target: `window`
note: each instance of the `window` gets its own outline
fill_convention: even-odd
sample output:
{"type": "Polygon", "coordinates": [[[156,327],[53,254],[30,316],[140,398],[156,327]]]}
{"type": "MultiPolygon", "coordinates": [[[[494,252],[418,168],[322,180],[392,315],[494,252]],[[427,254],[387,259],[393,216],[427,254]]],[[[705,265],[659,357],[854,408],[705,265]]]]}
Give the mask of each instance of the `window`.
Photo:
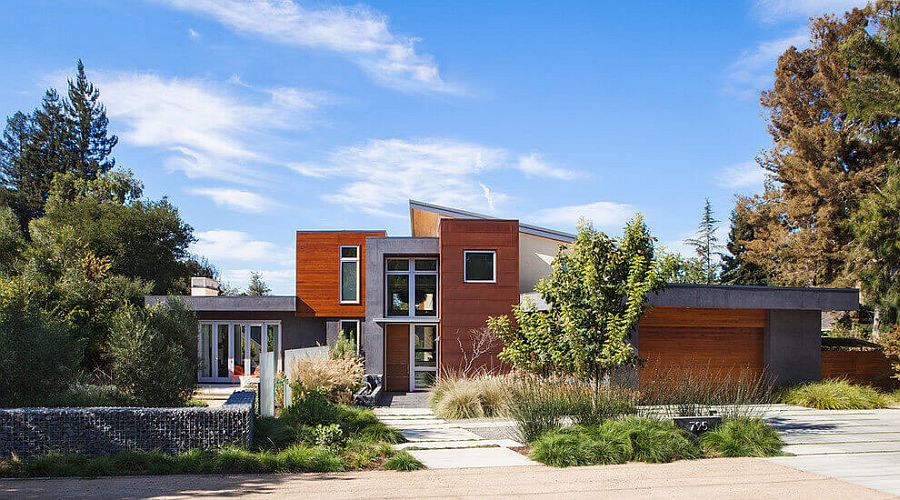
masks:
{"type": "Polygon", "coordinates": [[[359,303],[359,246],[341,246],[340,249],[340,303],[359,303]]]}
{"type": "Polygon", "coordinates": [[[468,283],[496,283],[496,251],[464,251],[464,281],[468,283]]]}
{"type": "Polygon", "coordinates": [[[348,339],[353,346],[354,350],[358,354],[360,349],[359,336],[359,320],[340,320],[339,325],[340,335],[348,339]]]}
{"type": "Polygon", "coordinates": [[[388,258],[386,264],[386,315],[406,317],[412,316],[423,317],[437,317],[438,263],[437,259],[431,258],[388,258]]]}
{"type": "Polygon", "coordinates": [[[233,382],[239,377],[247,375],[258,376],[262,353],[273,353],[277,369],[281,369],[282,364],[281,353],[282,345],[280,321],[238,321],[228,320],[216,321],[200,321],[199,330],[198,349],[199,353],[198,380],[209,382],[233,382]]]}

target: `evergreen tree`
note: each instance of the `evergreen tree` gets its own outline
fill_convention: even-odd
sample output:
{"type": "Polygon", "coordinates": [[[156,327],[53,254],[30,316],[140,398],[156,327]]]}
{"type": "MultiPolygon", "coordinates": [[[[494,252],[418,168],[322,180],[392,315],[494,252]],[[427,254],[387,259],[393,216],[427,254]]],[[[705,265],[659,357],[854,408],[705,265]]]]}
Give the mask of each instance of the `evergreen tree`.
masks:
{"type": "Polygon", "coordinates": [[[706,284],[714,283],[717,279],[718,263],[716,257],[722,254],[718,251],[721,247],[716,233],[719,227],[717,224],[722,221],[715,219],[713,210],[708,197],[705,202],[702,218],[698,227],[697,238],[688,239],[684,242],[694,247],[697,255],[701,262],[704,277],[706,284]]]}
{"type": "Polygon", "coordinates": [[[109,157],[118,140],[116,135],[108,135],[107,128],[108,122],[105,106],[101,103],[99,90],[87,79],[83,62],[79,60],[77,64],[77,73],[75,79],[68,79],[68,100],[65,107],[71,133],[69,148],[72,163],[68,169],[87,179],[93,179],[99,174],[107,172],[115,166],[115,160],[109,157]]]}
{"type": "MultiPolygon", "coordinates": [[[[24,199],[21,194],[23,176],[27,169],[26,156],[26,149],[31,139],[32,127],[32,117],[22,112],[18,112],[7,118],[7,124],[0,142],[0,184],[2,184],[2,198],[0,202],[11,208],[17,215],[25,212],[24,199]]],[[[27,220],[20,218],[19,223],[23,228],[27,220]]]]}
{"type": "Polygon", "coordinates": [[[767,277],[761,267],[754,263],[745,260],[746,249],[743,243],[755,238],[754,227],[748,222],[746,198],[738,198],[736,207],[732,212],[730,218],[731,224],[726,247],[728,253],[722,256],[722,262],[720,276],[720,281],[725,284],[736,285],[768,285],[767,277]]]}
{"type": "Polygon", "coordinates": [[[271,290],[262,278],[262,274],[254,270],[251,274],[248,289],[246,295],[251,296],[266,296],[270,294],[271,290]]]}
{"type": "Polygon", "coordinates": [[[34,112],[30,136],[24,148],[25,156],[20,175],[18,190],[24,204],[24,213],[19,214],[24,220],[30,220],[43,214],[44,206],[48,198],[53,177],[57,173],[66,172],[69,162],[68,146],[71,136],[64,104],[54,89],[47,89],[41,107],[34,112]]]}

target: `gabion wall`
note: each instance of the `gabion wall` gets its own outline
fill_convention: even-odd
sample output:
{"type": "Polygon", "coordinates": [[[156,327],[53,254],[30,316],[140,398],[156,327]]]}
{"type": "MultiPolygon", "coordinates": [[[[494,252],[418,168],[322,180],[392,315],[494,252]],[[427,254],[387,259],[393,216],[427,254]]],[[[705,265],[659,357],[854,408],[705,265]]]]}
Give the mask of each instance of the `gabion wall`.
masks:
{"type": "Polygon", "coordinates": [[[53,452],[104,455],[126,450],[161,451],[173,454],[195,448],[212,449],[227,445],[251,446],[255,412],[255,393],[251,391],[240,391],[232,394],[224,405],[218,408],[114,408],[104,407],[82,408],[30,408],[0,409],[0,458],[15,455],[25,457],[53,452]]]}

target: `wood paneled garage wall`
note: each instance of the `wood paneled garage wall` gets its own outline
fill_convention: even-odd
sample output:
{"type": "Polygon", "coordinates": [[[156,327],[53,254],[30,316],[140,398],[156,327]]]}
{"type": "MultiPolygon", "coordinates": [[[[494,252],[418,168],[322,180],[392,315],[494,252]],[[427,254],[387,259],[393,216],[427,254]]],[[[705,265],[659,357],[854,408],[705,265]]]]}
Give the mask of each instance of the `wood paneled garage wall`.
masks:
{"type": "Polygon", "coordinates": [[[645,363],[641,370],[642,384],[648,379],[686,371],[709,374],[715,377],[758,377],[762,375],[764,366],[764,333],[767,326],[767,311],[760,309],[718,309],[655,307],[647,311],[640,321],[638,329],[638,355],[645,363]]]}

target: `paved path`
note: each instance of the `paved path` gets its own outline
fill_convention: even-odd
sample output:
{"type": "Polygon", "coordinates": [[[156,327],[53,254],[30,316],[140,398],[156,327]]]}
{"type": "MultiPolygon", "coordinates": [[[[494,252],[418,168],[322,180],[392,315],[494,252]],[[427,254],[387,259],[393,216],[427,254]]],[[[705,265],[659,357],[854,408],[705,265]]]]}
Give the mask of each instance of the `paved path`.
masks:
{"type": "Polygon", "coordinates": [[[382,422],[400,431],[409,442],[395,446],[399,449],[405,449],[430,469],[497,467],[539,465],[511,448],[522,446],[522,444],[510,439],[487,439],[457,425],[438,418],[427,408],[405,408],[393,407],[377,407],[374,412],[382,422]]]}
{"type": "Polygon", "coordinates": [[[828,411],[782,405],[776,405],[766,412],[766,418],[781,434],[787,445],[783,451],[794,456],[772,458],[772,462],[839,479],[900,496],[900,409],[828,411]]]}
{"type": "Polygon", "coordinates": [[[869,489],[758,459],[713,459],[707,460],[681,461],[669,464],[631,464],[566,468],[528,467],[481,468],[449,470],[427,470],[412,472],[374,471],[322,474],[266,474],[108,478],[87,480],[71,479],[43,480],[0,480],[0,498],[28,499],[33,498],[97,499],[114,498],[300,498],[304,499],[385,498],[586,498],[631,499],[659,498],[720,500],[736,498],[757,499],[879,499],[892,497],[869,489]]]}

